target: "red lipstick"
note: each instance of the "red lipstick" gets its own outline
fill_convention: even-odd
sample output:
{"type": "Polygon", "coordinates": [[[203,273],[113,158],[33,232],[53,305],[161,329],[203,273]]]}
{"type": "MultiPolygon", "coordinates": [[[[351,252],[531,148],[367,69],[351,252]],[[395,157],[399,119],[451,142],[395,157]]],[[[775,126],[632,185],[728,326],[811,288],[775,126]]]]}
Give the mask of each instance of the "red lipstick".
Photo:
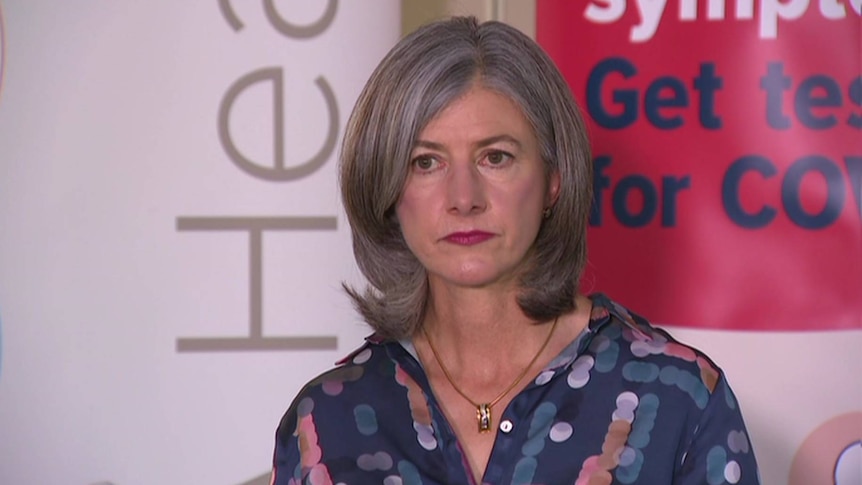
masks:
{"type": "Polygon", "coordinates": [[[457,232],[452,233],[444,237],[446,241],[454,244],[468,246],[481,243],[493,237],[494,234],[482,231],[474,230],[475,231],[457,232]]]}

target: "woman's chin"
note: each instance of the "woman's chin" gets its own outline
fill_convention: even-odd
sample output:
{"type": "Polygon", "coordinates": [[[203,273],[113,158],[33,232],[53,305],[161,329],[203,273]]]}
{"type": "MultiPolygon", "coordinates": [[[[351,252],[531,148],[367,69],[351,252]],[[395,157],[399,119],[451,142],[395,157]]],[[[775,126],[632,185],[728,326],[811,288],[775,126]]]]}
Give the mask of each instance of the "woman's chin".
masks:
{"type": "Polygon", "coordinates": [[[515,281],[509,272],[501,272],[498,268],[489,268],[483,265],[472,265],[470,266],[463,266],[447,274],[440,274],[436,275],[429,273],[432,279],[438,279],[442,283],[448,286],[477,289],[504,286],[509,282],[515,281]]]}

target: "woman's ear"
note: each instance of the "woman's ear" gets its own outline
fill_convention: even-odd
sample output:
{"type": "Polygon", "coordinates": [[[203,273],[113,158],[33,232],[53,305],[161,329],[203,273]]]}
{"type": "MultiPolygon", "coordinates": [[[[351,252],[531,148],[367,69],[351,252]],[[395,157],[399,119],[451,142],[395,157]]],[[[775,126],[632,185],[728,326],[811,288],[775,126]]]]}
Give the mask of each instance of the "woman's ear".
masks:
{"type": "Polygon", "coordinates": [[[554,206],[559,196],[560,190],[561,179],[559,171],[554,170],[550,175],[549,179],[547,197],[546,203],[546,207],[550,208],[554,206]]]}

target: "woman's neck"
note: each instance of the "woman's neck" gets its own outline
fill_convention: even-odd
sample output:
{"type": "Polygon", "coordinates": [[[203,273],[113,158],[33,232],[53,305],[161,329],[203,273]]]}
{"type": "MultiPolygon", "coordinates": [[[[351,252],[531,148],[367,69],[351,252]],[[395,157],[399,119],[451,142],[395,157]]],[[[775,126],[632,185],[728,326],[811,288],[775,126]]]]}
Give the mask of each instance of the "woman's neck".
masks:
{"type": "Polygon", "coordinates": [[[424,323],[425,336],[430,339],[453,374],[459,374],[465,369],[492,377],[496,373],[507,374],[506,365],[519,369],[530,361],[547,337],[550,326],[539,324],[525,315],[518,304],[516,291],[502,292],[471,288],[432,288],[428,310],[424,323]]]}

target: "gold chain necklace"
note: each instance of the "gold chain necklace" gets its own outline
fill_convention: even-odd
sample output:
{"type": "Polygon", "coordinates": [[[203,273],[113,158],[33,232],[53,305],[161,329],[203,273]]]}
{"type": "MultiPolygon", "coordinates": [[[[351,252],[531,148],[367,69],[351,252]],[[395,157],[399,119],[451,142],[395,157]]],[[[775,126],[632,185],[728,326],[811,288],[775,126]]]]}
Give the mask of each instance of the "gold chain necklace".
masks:
{"type": "Polygon", "coordinates": [[[489,431],[492,424],[491,408],[513,389],[514,389],[532,367],[543,352],[549,343],[556,327],[558,320],[558,316],[554,321],[548,335],[540,348],[530,362],[512,383],[500,394],[494,399],[488,403],[476,403],[461,390],[455,383],[439,356],[424,326],[422,327],[422,331],[436,360],[444,375],[455,391],[471,404],[477,408],[478,432],[483,433],[489,431]]]}

